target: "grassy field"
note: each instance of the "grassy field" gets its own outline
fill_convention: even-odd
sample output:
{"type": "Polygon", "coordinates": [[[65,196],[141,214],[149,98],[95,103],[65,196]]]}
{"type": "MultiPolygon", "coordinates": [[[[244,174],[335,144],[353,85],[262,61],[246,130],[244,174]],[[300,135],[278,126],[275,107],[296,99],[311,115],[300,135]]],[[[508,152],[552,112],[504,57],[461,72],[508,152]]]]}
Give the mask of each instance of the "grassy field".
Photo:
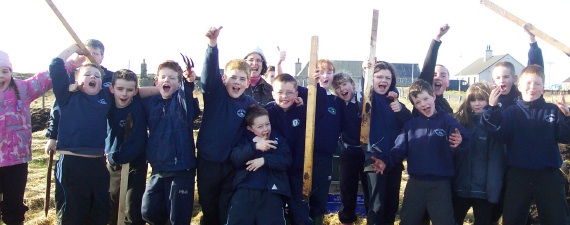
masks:
{"type": "MultiPolygon", "coordinates": [[[[43,149],[46,142],[45,134],[45,130],[33,133],[32,149],[33,153],[33,159],[29,164],[29,171],[28,182],[25,194],[25,203],[30,209],[26,214],[26,219],[25,224],[47,225],[52,224],[56,224],[55,212],[53,199],[54,193],[54,186],[52,178],[52,190],[49,214],[47,218],[44,216],[43,207],[46,185],[47,166],[48,156],[44,153],[43,149]]],[[[340,224],[337,214],[332,214],[326,215],[325,224],[340,224]]],[[[195,203],[195,211],[192,224],[197,224],[201,216],[200,209],[196,199],[195,203]]],[[[50,108],[53,101],[53,93],[49,91],[43,101],[46,107],[50,108]]],[[[42,108],[42,99],[41,97],[32,103],[32,108],[42,108]]],[[[455,110],[460,103],[455,99],[450,98],[449,102],[455,110]]],[[[410,102],[402,96],[399,100],[405,104],[408,109],[412,109],[410,102]]],[[[405,173],[402,180],[401,198],[407,179],[407,175],[405,173]]],[[[464,224],[472,224],[473,219],[470,213],[464,224]]],[[[545,97],[548,102],[559,98],[546,95],[545,97]]],[[[361,217],[356,224],[366,224],[366,220],[361,217]]],[[[196,92],[196,96],[201,99],[201,94],[196,92]]],[[[56,154],[53,160],[57,160],[58,156],[56,154]]],[[[449,93],[451,94],[460,95],[460,93],[449,93]]],[[[195,135],[198,134],[196,130],[195,135]]]]}

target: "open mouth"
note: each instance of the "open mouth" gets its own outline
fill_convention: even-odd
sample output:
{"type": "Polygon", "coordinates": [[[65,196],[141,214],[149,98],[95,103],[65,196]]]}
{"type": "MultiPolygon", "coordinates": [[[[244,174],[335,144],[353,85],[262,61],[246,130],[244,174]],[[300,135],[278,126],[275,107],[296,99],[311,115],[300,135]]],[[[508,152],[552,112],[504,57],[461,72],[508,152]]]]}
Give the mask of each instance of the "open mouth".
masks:
{"type": "Polygon", "coordinates": [[[435,82],[434,85],[435,88],[441,88],[442,84],[441,82],[435,82]]]}
{"type": "Polygon", "coordinates": [[[501,92],[506,92],[507,88],[506,85],[500,85],[501,92]]]}
{"type": "Polygon", "coordinates": [[[232,91],[237,94],[238,93],[240,92],[241,88],[236,86],[234,86],[233,88],[232,86],[232,91]]]}
{"type": "Polygon", "coordinates": [[[1,81],[0,83],[0,87],[3,87],[5,85],[5,81],[1,81]]]}
{"type": "Polygon", "coordinates": [[[88,84],[89,87],[95,87],[96,86],[96,82],[94,81],[90,81],[88,84]]]}
{"type": "Polygon", "coordinates": [[[169,84],[164,84],[162,87],[165,92],[169,92],[171,88],[169,84]]]}
{"type": "Polygon", "coordinates": [[[349,92],[347,91],[342,91],[341,94],[341,96],[346,97],[348,96],[349,92]]]}
{"type": "Polygon", "coordinates": [[[128,102],[128,98],[119,98],[121,104],[126,104],[128,102]]]}
{"type": "Polygon", "coordinates": [[[423,114],[427,116],[428,115],[429,115],[431,111],[431,107],[427,107],[421,110],[423,114]]]}

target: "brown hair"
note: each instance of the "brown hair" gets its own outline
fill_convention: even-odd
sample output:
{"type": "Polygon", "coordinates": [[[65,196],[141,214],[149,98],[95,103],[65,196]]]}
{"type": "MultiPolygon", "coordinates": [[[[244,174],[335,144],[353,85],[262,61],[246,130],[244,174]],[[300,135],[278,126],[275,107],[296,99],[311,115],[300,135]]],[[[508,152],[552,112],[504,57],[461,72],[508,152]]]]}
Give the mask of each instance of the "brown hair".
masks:
{"type": "Polygon", "coordinates": [[[292,75],[285,73],[284,73],[276,76],[273,82],[274,83],[279,82],[284,84],[287,83],[291,83],[294,85],[294,89],[297,90],[298,85],[297,81],[292,75]]]}
{"type": "MultiPolygon", "coordinates": [[[[18,87],[12,74],[11,76],[11,80],[9,86],[9,87],[13,88],[16,96],[17,100],[21,100],[21,99],[18,87]]],[[[12,73],[11,71],[10,73],[12,73]]]]}
{"type": "Polygon", "coordinates": [[[470,121],[470,112],[472,111],[470,107],[470,102],[477,100],[483,100],[487,102],[489,101],[489,97],[491,90],[489,83],[485,81],[481,82],[477,82],[473,84],[467,89],[466,93],[466,97],[461,103],[458,110],[454,115],[457,120],[459,121],[461,125],[466,126],[471,122],[477,123],[479,121],[470,121]]]}
{"type": "Polygon", "coordinates": [[[434,94],[433,88],[431,84],[421,79],[418,79],[412,83],[409,88],[408,98],[410,102],[411,102],[413,106],[414,104],[412,97],[415,98],[424,91],[433,96],[434,94]]]}
{"type": "Polygon", "coordinates": [[[159,75],[158,71],[159,71],[164,68],[168,68],[173,70],[177,72],[178,74],[178,76],[177,77],[179,82],[182,81],[183,71],[179,64],[176,62],[172,60],[167,60],[159,65],[158,68],[157,73],[156,77],[157,76],[159,75]]]}
{"type": "Polygon", "coordinates": [[[544,83],[545,77],[545,76],[543,68],[540,66],[535,64],[525,67],[521,72],[521,78],[526,75],[535,75],[541,77],[541,78],[544,83]]]}
{"type": "Polygon", "coordinates": [[[253,125],[255,119],[262,116],[269,116],[269,114],[267,110],[259,105],[253,104],[246,110],[246,112],[244,120],[247,126],[249,126],[253,125]]]}
{"type": "Polygon", "coordinates": [[[331,60],[325,59],[319,59],[317,63],[317,68],[325,68],[330,70],[334,73],[335,73],[335,69],[334,65],[331,60]]]}
{"type": "Polygon", "coordinates": [[[233,59],[235,60],[230,60],[226,65],[224,71],[224,76],[227,71],[232,70],[242,71],[245,72],[248,81],[250,80],[251,72],[251,68],[249,64],[244,60],[240,59],[233,59]]]}
{"type": "MultiPolygon", "coordinates": [[[[88,63],[80,66],[79,67],[75,72],[74,74],[75,80],[76,81],[77,81],[79,77],[81,69],[89,67],[92,67],[96,69],[101,73],[101,69],[100,71],[99,68],[95,65],[97,64],[92,63],[88,63]]],[[[104,75],[105,74],[100,74],[100,78],[102,79],[104,75]]]]}
{"type": "Polygon", "coordinates": [[[516,75],[513,73],[515,73],[515,69],[514,65],[510,62],[506,61],[501,61],[497,63],[493,68],[499,67],[503,67],[508,68],[511,72],[510,76],[511,75],[512,76],[516,75]]]}
{"type": "Polygon", "coordinates": [[[128,81],[134,81],[135,83],[135,88],[139,87],[138,86],[138,80],[137,76],[133,71],[126,69],[122,69],[115,72],[112,77],[112,84],[115,85],[116,81],[116,80],[121,79],[128,81]]]}
{"type": "Polygon", "coordinates": [[[336,74],[335,74],[333,78],[332,84],[334,88],[338,88],[341,84],[345,82],[350,82],[354,87],[355,83],[350,75],[346,73],[341,72],[336,74]]]}

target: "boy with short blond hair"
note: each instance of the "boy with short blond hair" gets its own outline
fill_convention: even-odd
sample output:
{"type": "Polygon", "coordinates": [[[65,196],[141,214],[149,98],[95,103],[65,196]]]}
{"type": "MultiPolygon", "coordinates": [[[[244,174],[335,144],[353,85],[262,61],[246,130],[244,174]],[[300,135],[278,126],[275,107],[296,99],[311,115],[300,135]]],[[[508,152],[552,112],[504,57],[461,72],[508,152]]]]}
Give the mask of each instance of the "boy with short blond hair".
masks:
{"type": "Polygon", "coordinates": [[[197,180],[199,199],[203,214],[200,224],[219,225],[227,223],[228,212],[233,191],[233,182],[236,172],[230,160],[231,147],[240,139],[245,128],[243,122],[247,108],[251,105],[258,103],[251,97],[242,93],[249,87],[250,66],[243,60],[231,60],[225,67],[224,73],[220,78],[219,62],[217,40],[222,27],[209,29],[206,35],[209,40],[201,78],[203,86],[204,111],[201,129],[198,134],[197,145],[198,169],[197,180]]]}
{"type": "Polygon", "coordinates": [[[506,163],[508,167],[505,178],[505,193],[503,219],[505,225],[525,224],[530,205],[533,199],[539,209],[541,223],[548,224],[570,224],[568,206],[565,200],[565,178],[559,169],[562,164],[558,143],[570,143],[570,112],[564,98],[554,104],[546,102],[542,96],[544,89],[544,72],[541,66],[531,64],[522,70],[517,87],[521,94],[514,105],[502,110],[498,104],[502,91],[500,85],[492,90],[489,99],[489,105],[484,108],[481,124],[489,134],[505,142],[507,146],[506,156],[506,163]]]}
{"type": "Polygon", "coordinates": [[[402,225],[411,225],[420,224],[426,208],[434,224],[455,225],[453,214],[451,184],[451,180],[454,175],[454,152],[467,145],[467,136],[464,129],[459,122],[440,107],[436,107],[435,102],[436,97],[431,84],[420,79],[411,84],[408,97],[420,115],[406,122],[401,133],[396,137],[395,146],[388,152],[384,152],[378,160],[374,155],[371,159],[375,162],[371,166],[373,171],[377,173],[383,173],[386,168],[392,168],[407,157],[407,169],[410,177],[405,189],[400,216],[402,225]]]}

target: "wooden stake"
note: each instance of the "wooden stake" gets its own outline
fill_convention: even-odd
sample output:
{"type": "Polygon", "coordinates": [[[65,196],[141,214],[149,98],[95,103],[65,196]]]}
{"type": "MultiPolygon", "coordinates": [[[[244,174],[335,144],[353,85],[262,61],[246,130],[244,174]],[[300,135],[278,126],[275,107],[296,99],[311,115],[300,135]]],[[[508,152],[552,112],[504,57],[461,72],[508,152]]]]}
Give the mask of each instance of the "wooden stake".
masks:
{"type": "Polygon", "coordinates": [[[51,175],[53,171],[52,172],[53,160],[54,150],[51,150],[50,148],[49,153],[48,164],[47,177],[46,188],[45,192],[44,207],[45,217],[48,217],[48,213],[50,204],[50,200],[51,182],[51,175]]]}
{"type": "Polygon", "coordinates": [[[520,26],[520,27],[524,27],[537,37],[539,37],[548,43],[561,50],[570,57],[570,47],[567,46],[555,39],[528,23],[516,16],[499,6],[492,2],[488,0],[481,0],[480,3],[498,14],[520,26]]]}
{"type": "Polygon", "coordinates": [[[128,163],[122,165],[121,172],[121,177],[119,195],[118,219],[117,225],[118,224],[125,224],[126,214],[127,216],[126,207],[126,196],[128,188],[128,178],[129,176],[130,164],[128,163]]]}
{"type": "Polygon", "coordinates": [[[318,36],[312,36],[311,41],[311,45],[310,60],[308,68],[307,85],[308,90],[307,105],[306,130],[305,139],[305,153],[304,162],[303,185],[303,196],[307,201],[311,193],[312,183],[313,157],[314,147],[314,134],[315,126],[316,104],[316,97],[317,93],[316,86],[316,82],[313,76],[317,67],[318,36]]]}
{"type": "Polygon", "coordinates": [[[83,52],[83,53],[87,58],[89,62],[95,64],[100,71],[102,76],[106,75],[104,71],[99,64],[93,57],[87,49],[83,42],[82,42],[66,20],[51,0],[46,0],[47,3],[63,25],[83,52]]]}
{"type": "Polygon", "coordinates": [[[366,147],[369,143],[369,139],[371,116],[371,111],[372,107],[371,103],[374,68],[376,51],[377,32],[379,11],[377,9],[373,9],[372,24],[370,39],[369,54],[369,61],[371,66],[365,71],[365,80],[363,93],[362,112],[362,117],[360,138],[361,146],[366,147]]]}

